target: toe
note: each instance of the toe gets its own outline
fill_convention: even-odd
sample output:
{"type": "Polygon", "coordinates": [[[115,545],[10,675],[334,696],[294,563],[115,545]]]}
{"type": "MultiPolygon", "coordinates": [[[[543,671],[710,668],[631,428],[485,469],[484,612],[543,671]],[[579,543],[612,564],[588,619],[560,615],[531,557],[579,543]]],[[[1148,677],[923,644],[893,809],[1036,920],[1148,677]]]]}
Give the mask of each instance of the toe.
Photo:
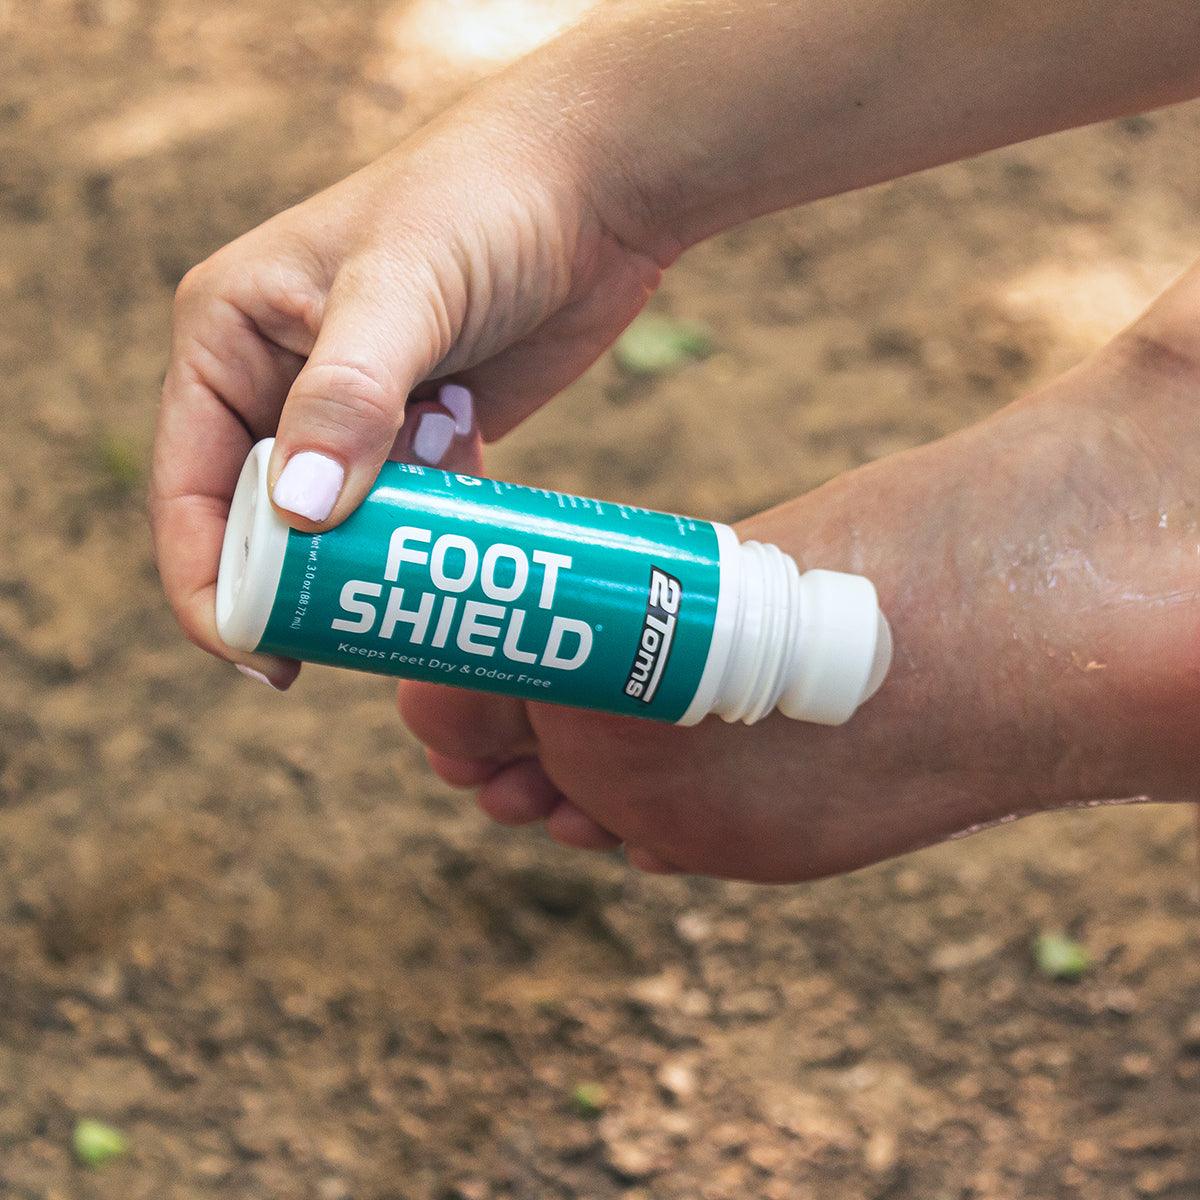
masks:
{"type": "Polygon", "coordinates": [[[562,803],[562,797],[534,759],[522,759],[501,768],[480,788],[477,799],[480,807],[488,816],[500,823],[508,825],[522,825],[546,819],[562,803]]]}
{"type": "Polygon", "coordinates": [[[499,760],[490,758],[484,759],[460,758],[443,755],[433,750],[426,750],[426,758],[431,768],[438,777],[452,786],[462,788],[475,788],[485,783],[495,776],[505,765],[499,760]]]}
{"type": "Polygon", "coordinates": [[[533,740],[524,702],[514,698],[464,690],[426,682],[403,681],[398,688],[398,706],[402,717],[412,732],[428,749],[445,758],[464,760],[493,760],[504,762],[519,756],[532,746],[533,740]]]}
{"type": "Polygon", "coordinates": [[[579,849],[606,851],[614,849],[621,844],[621,839],[567,800],[562,800],[546,818],[546,829],[552,839],[562,845],[579,849]]]}

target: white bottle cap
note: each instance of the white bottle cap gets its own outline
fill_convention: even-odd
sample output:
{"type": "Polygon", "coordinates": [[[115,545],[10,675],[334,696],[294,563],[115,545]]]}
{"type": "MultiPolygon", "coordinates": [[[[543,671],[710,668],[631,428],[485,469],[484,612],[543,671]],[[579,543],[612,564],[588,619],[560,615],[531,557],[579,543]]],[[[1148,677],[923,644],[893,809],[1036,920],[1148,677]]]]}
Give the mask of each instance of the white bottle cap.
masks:
{"type": "Polygon", "coordinates": [[[731,722],[755,723],[777,707],[786,717],[827,725],[842,725],[880,688],[891,664],[893,647],[890,628],[878,605],[875,588],[866,577],[815,568],[801,575],[795,561],[774,545],[750,541],[738,544],[732,529],[717,526],[721,550],[722,591],[710,660],[696,698],[680,724],[693,724],[712,711],[731,722]]]}
{"type": "Polygon", "coordinates": [[[220,560],[216,596],[216,620],[219,636],[232,649],[254,652],[261,640],[272,610],[285,556],[289,526],[269,502],[267,472],[274,439],[265,439],[254,445],[243,467],[230,507],[220,560]]]}
{"type": "Polygon", "coordinates": [[[893,648],[890,627],[879,608],[874,586],[865,577],[814,568],[800,576],[799,632],[788,677],[777,707],[787,717],[834,726],[848,721],[858,707],[878,691],[890,666],[893,648]]]}

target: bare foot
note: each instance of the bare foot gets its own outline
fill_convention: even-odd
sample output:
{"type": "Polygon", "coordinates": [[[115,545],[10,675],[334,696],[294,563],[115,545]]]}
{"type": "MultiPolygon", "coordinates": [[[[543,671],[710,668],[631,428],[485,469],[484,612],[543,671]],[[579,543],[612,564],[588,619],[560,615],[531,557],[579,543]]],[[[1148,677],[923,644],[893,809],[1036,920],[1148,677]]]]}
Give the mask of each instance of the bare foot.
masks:
{"type": "Polygon", "coordinates": [[[545,821],[551,834],[566,844],[602,849],[625,843],[634,865],[764,881],[799,880],[844,871],[1016,815],[1119,798],[1181,799],[1200,781],[1195,750],[1200,708],[1200,269],[1097,357],[1042,392],[951,438],[870,466],[742,524],[741,534],[777,543],[805,565],[863,572],[875,581],[894,630],[897,659],[884,689],[842,729],[807,726],[774,716],[749,729],[712,719],[686,730],[408,682],[400,686],[400,711],[445,780],[478,789],[481,806],[501,822],[545,821]]]}

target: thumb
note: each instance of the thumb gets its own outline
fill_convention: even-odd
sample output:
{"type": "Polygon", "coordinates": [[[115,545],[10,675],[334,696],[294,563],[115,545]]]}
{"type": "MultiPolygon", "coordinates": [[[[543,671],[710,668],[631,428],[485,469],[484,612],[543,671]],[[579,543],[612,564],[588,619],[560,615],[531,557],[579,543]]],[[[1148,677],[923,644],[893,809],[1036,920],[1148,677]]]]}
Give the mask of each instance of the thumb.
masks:
{"type": "Polygon", "coordinates": [[[292,523],[304,528],[327,528],[345,519],[362,501],[390,452],[403,421],[408,394],[439,358],[439,337],[423,327],[420,314],[432,312],[427,297],[373,292],[365,301],[358,295],[340,300],[332,292],[311,355],[293,383],[281,412],[270,468],[272,502],[292,523]]]}

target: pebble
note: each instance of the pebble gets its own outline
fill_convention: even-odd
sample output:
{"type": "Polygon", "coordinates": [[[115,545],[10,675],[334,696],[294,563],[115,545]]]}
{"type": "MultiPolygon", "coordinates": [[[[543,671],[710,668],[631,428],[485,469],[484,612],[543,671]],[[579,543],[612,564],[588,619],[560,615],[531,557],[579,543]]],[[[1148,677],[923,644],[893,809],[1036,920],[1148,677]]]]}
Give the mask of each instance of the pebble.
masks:
{"type": "Polygon", "coordinates": [[[1188,1018],[1183,1027],[1181,1038],[1183,1049],[1189,1053],[1200,1054],[1200,1011],[1188,1018]]]}
{"type": "Polygon", "coordinates": [[[1189,1088],[1200,1087],[1200,1057],[1192,1057],[1178,1061],[1174,1069],[1175,1078],[1181,1086],[1189,1088]]]}
{"type": "Polygon", "coordinates": [[[964,969],[981,963],[992,957],[1000,950],[1002,943],[997,939],[984,933],[966,941],[943,944],[934,950],[929,959],[930,966],[937,973],[948,973],[964,969]]]}
{"type": "Polygon", "coordinates": [[[1148,1126],[1141,1128],[1137,1128],[1117,1135],[1112,1142],[1113,1148],[1123,1154],[1137,1154],[1160,1153],[1171,1150],[1176,1144],[1176,1135],[1164,1126],[1148,1126]]]}
{"type": "Polygon", "coordinates": [[[709,1130],[706,1138],[718,1151],[728,1154],[740,1153],[746,1146],[748,1139],[746,1129],[741,1125],[731,1122],[724,1122],[709,1130]]]}
{"type": "Polygon", "coordinates": [[[78,1032],[89,1031],[93,1023],[93,1011],[91,1007],[81,1001],[71,997],[63,997],[57,1001],[55,1008],[58,1015],[72,1031],[78,1032]]]}
{"type": "Polygon", "coordinates": [[[818,1034],[797,1043],[797,1056],[810,1066],[832,1066],[844,1061],[848,1050],[852,1050],[842,1037],[832,1034],[818,1034]]]}
{"type": "Polygon", "coordinates": [[[628,1182],[643,1182],[657,1174],[660,1168],[658,1158],[651,1150],[635,1141],[619,1140],[610,1143],[606,1148],[606,1161],[613,1172],[622,1180],[628,1182]]]}
{"type": "Polygon", "coordinates": [[[1087,1173],[1075,1164],[1067,1164],[1059,1173],[1060,1182],[1066,1187],[1077,1191],[1086,1185],[1088,1178],[1087,1173]]]}
{"type": "Polygon", "coordinates": [[[119,964],[111,960],[106,960],[80,984],[80,993],[98,1007],[106,1008],[116,1004],[123,998],[126,988],[125,976],[119,964]]]}
{"type": "Polygon", "coordinates": [[[676,920],[675,925],[676,931],[681,940],[691,945],[697,945],[707,940],[712,935],[712,922],[706,915],[697,910],[691,910],[681,914],[676,920]]]}
{"type": "Polygon", "coordinates": [[[748,921],[741,918],[730,917],[722,920],[715,926],[713,932],[717,943],[726,946],[740,946],[745,945],[751,940],[751,927],[748,921]]]}
{"type": "MultiPolygon", "coordinates": [[[[479,1179],[467,1179],[455,1183],[450,1190],[449,1195],[455,1200],[488,1200],[492,1193],[488,1183],[479,1179]]],[[[340,1198],[322,1196],[321,1200],[340,1200],[340,1198]]],[[[349,1197],[348,1191],[345,1196],[349,1197]]]]}
{"type": "Polygon", "coordinates": [[[659,1118],[658,1124],[661,1129],[668,1137],[677,1142],[684,1143],[690,1141],[694,1134],[695,1128],[695,1121],[685,1113],[678,1111],[664,1111],[659,1118]]]}
{"type": "Polygon", "coordinates": [[[1101,1002],[1105,1011],[1118,1016],[1131,1016],[1138,1010],[1139,1004],[1136,993],[1130,987],[1118,985],[1109,989],[1102,995],[1101,1002]]]}
{"type": "Polygon", "coordinates": [[[756,1168],[766,1174],[778,1174],[786,1165],[789,1158],[788,1152],[778,1144],[769,1142],[756,1142],[751,1145],[746,1153],[747,1161],[756,1168]]]}
{"type": "Polygon", "coordinates": [[[1153,1058],[1149,1054],[1138,1052],[1130,1052],[1121,1057],[1118,1064],[1119,1075],[1124,1080],[1129,1082],[1138,1083],[1146,1081],[1154,1074],[1155,1066],[1153,1058]]]}
{"type": "Polygon", "coordinates": [[[598,1141],[591,1126],[585,1123],[571,1126],[548,1135],[544,1143],[560,1160],[572,1162],[585,1158],[595,1151],[598,1141]]]}
{"type": "Polygon", "coordinates": [[[864,1147],[864,1165],[871,1174],[877,1176],[891,1175],[899,1163],[899,1146],[897,1136],[892,1130],[878,1129],[871,1133],[864,1147]]]}
{"type": "Polygon", "coordinates": [[[1180,1185],[1185,1183],[1184,1173],[1181,1167],[1174,1165],[1148,1168],[1136,1174],[1133,1185],[1135,1193],[1140,1196],[1149,1197],[1159,1196],[1169,1191],[1174,1192],[1180,1185]]]}
{"type": "Polygon", "coordinates": [[[661,1089],[673,1100],[678,1103],[683,1103],[692,1098],[696,1090],[696,1078],[693,1069],[684,1062],[668,1060],[662,1064],[656,1073],[656,1080],[661,1089]]]}
{"type": "Polygon", "coordinates": [[[675,1008],[683,992],[682,981],[678,975],[673,972],[664,972],[658,975],[635,980],[628,990],[629,997],[640,1004],[651,1009],[675,1008]]]}

